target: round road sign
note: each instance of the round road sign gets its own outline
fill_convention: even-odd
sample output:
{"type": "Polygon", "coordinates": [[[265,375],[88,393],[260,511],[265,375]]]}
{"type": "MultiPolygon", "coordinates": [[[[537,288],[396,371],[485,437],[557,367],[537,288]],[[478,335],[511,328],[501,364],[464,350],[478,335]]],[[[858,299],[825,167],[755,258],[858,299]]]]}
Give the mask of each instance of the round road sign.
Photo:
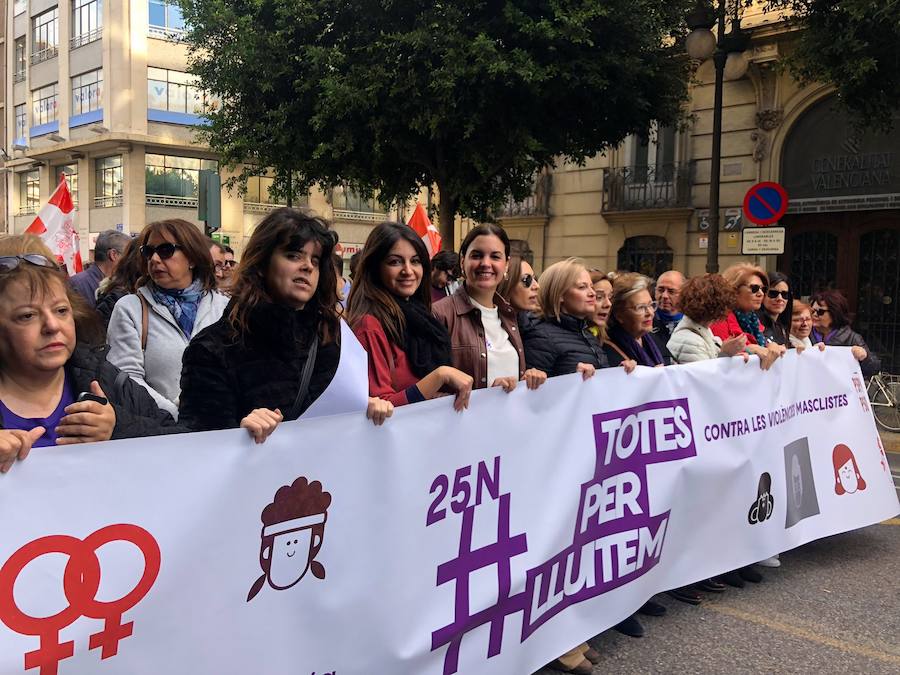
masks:
{"type": "Polygon", "coordinates": [[[748,220],[760,226],[766,226],[778,222],[786,213],[788,206],[788,194],[780,184],[773,182],[761,182],[749,189],[745,197],[743,205],[743,211],[748,220]]]}

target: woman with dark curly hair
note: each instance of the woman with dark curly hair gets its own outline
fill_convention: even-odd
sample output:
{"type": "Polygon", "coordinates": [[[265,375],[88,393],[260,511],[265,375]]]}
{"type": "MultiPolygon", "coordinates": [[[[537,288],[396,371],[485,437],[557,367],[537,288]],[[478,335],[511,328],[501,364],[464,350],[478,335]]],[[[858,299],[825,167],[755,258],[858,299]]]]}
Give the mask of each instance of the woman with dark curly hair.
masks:
{"type": "MultiPolygon", "coordinates": [[[[340,352],[338,341],[340,334],[336,281],[331,254],[337,238],[321,218],[287,207],[274,210],[256,226],[244,252],[231,289],[231,299],[221,318],[198,335],[184,351],[179,422],[193,431],[245,427],[257,443],[263,443],[281,421],[296,419],[323,393],[336,372],[340,352]]],[[[393,410],[389,403],[370,400],[367,415],[379,425],[393,410]]]]}
{"type": "Polygon", "coordinates": [[[881,359],[869,349],[863,337],[851,329],[849,307],[846,297],[838,290],[831,289],[815,293],[811,298],[813,326],[811,337],[812,342],[833,346],[849,346],[865,377],[871,377],[881,370],[881,359]]]}
{"type": "Polygon", "coordinates": [[[736,294],[732,286],[719,274],[708,274],[688,279],[681,288],[680,307],[684,316],[675,329],[667,345],[668,349],[676,363],[681,364],[722,357],[730,357],[742,353],[746,345],[746,337],[742,335],[733,336],[724,341],[714,336],[709,327],[714,322],[723,320],[736,302],[736,294]]]}

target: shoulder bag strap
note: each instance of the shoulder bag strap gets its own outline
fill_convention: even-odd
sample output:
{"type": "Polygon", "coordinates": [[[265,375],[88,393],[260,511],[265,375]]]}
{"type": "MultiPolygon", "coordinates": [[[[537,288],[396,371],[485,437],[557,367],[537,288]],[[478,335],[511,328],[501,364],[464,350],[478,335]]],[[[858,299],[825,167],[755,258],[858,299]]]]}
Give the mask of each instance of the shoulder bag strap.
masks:
{"type": "Polygon", "coordinates": [[[611,340],[607,340],[604,344],[608,344],[615,351],[625,360],[632,360],[616,343],[611,340]]]}
{"type": "Polygon", "coordinates": [[[317,354],[319,338],[316,333],[310,346],[306,361],[302,370],[299,390],[294,402],[291,407],[289,414],[285,415],[286,420],[296,419],[300,414],[302,405],[307,397],[310,382],[317,354]]]}
{"type": "Polygon", "coordinates": [[[147,301],[141,293],[136,292],[141,304],[141,346],[142,352],[146,352],[148,333],[149,313],[149,309],[147,301]]]}

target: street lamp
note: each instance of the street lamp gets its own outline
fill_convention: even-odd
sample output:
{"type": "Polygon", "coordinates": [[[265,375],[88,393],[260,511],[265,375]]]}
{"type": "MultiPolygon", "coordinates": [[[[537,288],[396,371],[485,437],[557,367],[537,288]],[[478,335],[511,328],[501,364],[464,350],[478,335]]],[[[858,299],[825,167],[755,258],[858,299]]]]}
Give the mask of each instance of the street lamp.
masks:
{"type": "Polygon", "coordinates": [[[744,52],[749,42],[749,35],[742,30],[740,19],[740,0],[732,0],[733,10],[730,17],[726,0],[718,0],[715,7],[707,0],[697,0],[694,10],[687,17],[687,23],[692,32],[687,36],[685,46],[691,58],[702,62],[712,57],[715,69],[712,153],[710,186],[708,243],[706,272],[718,273],[719,215],[723,96],[723,81],[741,79],[750,65],[744,52]],[[715,35],[711,32],[712,26],[718,26],[715,35]],[[730,30],[726,34],[726,23],[730,24],[730,30]]]}

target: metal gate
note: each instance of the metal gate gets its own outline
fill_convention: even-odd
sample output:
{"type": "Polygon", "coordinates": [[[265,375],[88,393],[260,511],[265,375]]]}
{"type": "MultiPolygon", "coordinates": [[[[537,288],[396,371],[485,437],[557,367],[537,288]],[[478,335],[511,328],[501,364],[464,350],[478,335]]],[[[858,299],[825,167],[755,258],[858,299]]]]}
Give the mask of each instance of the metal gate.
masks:
{"type": "Polygon", "coordinates": [[[793,284],[795,297],[806,298],[817,291],[834,288],[837,282],[838,237],[828,232],[814,231],[792,236],[791,241],[790,275],[793,284]]]}
{"type": "Polygon", "coordinates": [[[861,236],[859,242],[859,279],[856,324],[859,331],[865,338],[869,347],[881,356],[884,370],[895,374],[900,366],[900,271],[900,231],[893,229],[871,231],[861,236]]]}

